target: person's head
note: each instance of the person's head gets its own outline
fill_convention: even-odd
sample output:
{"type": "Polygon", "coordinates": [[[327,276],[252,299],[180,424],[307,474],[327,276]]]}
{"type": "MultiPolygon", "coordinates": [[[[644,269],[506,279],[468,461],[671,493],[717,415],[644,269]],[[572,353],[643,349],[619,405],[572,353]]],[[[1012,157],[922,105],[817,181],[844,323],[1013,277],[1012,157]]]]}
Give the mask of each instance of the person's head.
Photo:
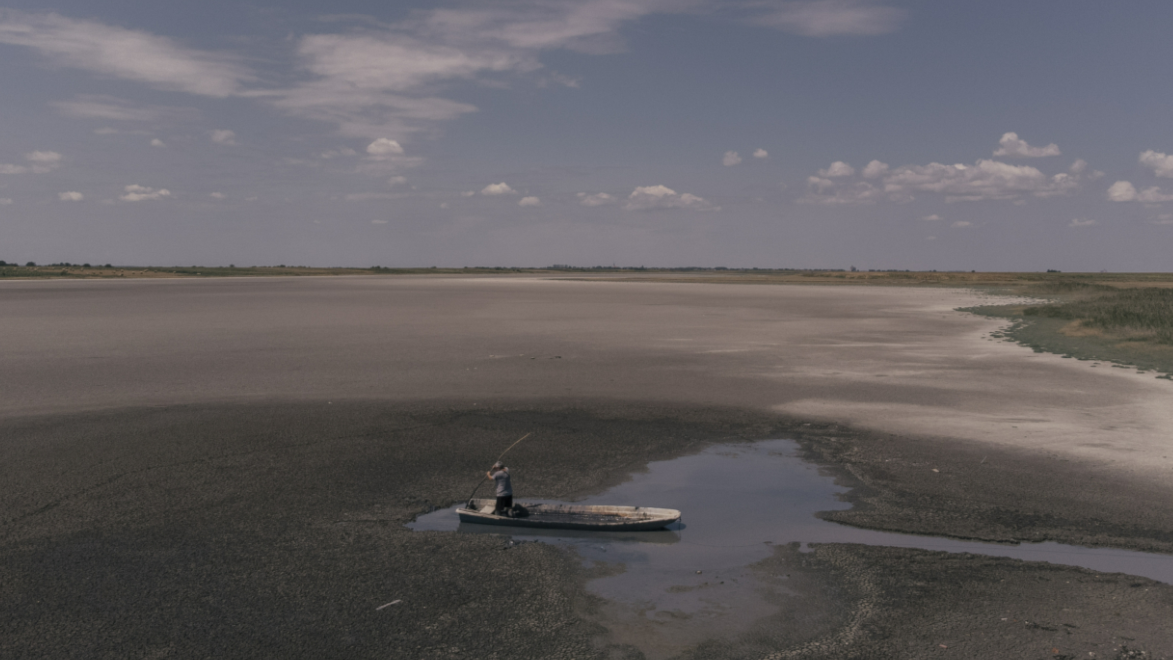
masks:
{"type": "Polygon", "coordinates": [[[504,469],[505,467],[504,463],[500,461],[497,461],[493,466],[493,470],[495,471],[504,469]]]}

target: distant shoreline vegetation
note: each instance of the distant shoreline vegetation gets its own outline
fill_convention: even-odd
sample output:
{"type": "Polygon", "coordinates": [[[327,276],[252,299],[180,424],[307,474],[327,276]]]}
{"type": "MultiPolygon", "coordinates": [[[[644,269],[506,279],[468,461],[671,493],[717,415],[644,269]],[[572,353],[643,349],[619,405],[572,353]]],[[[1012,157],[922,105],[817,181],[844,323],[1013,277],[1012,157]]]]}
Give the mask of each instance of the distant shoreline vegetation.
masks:
{"type": "Polygon", "coordinates": [[[1032,348],[1037,352],[1049,352],[1076,359],[1108,362],[1116,366],[1133,367],[1142,373],[1153,371],[1160,373],[1159,377],[1173,380],[1173,287],[1169,275],[1134,276],[1133,281],[1115,280],[1085,281],[1069,279],[1027,283],[1011,293],[1043,299],[1039,304],[994,305],[974,307],[961,310],[1011,320],[1013,324],[1004,331],[992,334],[992,338],[1013,341],[1032,348]]]}

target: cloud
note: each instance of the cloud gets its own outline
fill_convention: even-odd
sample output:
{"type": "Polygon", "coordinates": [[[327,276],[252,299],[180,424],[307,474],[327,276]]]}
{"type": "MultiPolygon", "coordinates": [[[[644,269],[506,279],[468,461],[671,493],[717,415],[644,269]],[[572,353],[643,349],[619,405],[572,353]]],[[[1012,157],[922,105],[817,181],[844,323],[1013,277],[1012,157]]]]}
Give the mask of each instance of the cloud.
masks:
{"type": "Polygon", "coordinates": [[[1116,181],[1107,191],[1108,198],[1112,201],[1118,202],[1135,201],[1137,197],[1137,191],[1133,184],[1127,181],[1116,181]]]}
{"type": "Polygon", "coordinates": [[[156,189],[139,185],[134,184],[125,186],[125,193],[119,197],[124,201],[132,202],[154,200],[159,200],[170,196],[171,192],[166,189],[156,189]]]}
{"type": "Polygon", "coordinates": [[[384,137],[399,139],[406,135],[433,130],[436,123],[450,120],[478,110],[475,106],[441,97],[446,87],[462,83],[502,84],[504,78],[526,76],[537,86],[553,83],[576,86],[574,79],[545,69],[538,57],[542,52],[558,49],[590,53],[616,52],[623,47],[618,31],[625,25],[653,13],[692,11],[699,6],[698,0],[520,0],[512,2],[472,3],[465,7],[420,10],[409,14],[402,20],[349,33],[304,35],[297,42],[296,51],[305,79],[284,89],[253,90],[245,94],[268,101],[292,115],[333,123],[342,135],[373,138],[384,137]]]}
{"type": "Polygon", "coordinates": [[[0,164],[0,174],[48,173],[56,169],[62,164],[63,156],[59,153],[52,151],[35,151],[24,154],[30,165],[0,164]]]}
{"type": "Polygon", "coordinates": [[[736,151],[726,151],[722,159],[722,164],[727,167],[736,165],[742,162],[742,159],[736,151]]]}
{"type": "Polygon", "coordinates": [[[924,216],[922,219],[926,221],[938,221],[942,220],[942,216],[935,214],[931,214],[933,215],[924,216]]]}
{"type": "Polygon", "coordinates": [[[580,200],[580,204],[590,207],[594,207],[613,203],[617,201],[612,195],[605,193],[600,193],[590,194],[581,192],[576,195],[580,200]]]}
{"type": "Polygon", "coordinates": [[[872,160],[866,165],[862,171],[862,176],[865,178],[874,178],[885,175],[889,169],[889,165],[878,160],[872,160]]]}
{"type": "Polygon", "coordinates": [[[1024,140],[1020,139],[1015,132],[1006,132],[999,141],[999,148],[992,153],[997,157],[1044,157],[1057,156],[1061,154],[1059,147],[1054,142],[1044,147],[1032,147],[1024,140]]]}
{"type": "Polygon", "coordinates": [[[769,155],[766,149],[761,148],[757,148],[753,153],[753,157],[761,159],[768,158],[769,155]]]}
{"type": "Polygon", "coordinates": [[[799,2],[784,2],[752,19],[753,23],[807,36],[816,37],[874,35],[895,32],[908,14],[904,9],[889,7],[865,0],[810,0],[799,2]]]}
{"type": "Polygon", "coordinates": [[[388,179],[387,184],[391,186],[397,186],[406,184],[407,180],[405,176],[394,176],[388,179]]]}
{"type": "Polygon", "coordinates": [[[460,193],[461,197],[471,197],[475,195],[475,191],[464,191],[460,193]]]}
{"type": "Polygon", "coordinates": [[[63,158],[61,154],[53,151],[35,151],[25,154],[25,158],[31,163],[30,170],[35,173],[46,173],[58,168],[61,164],[63,158]]]}
{"type": "Polygon", "coordinates": [[[972,223],[968,221],[955,221],[950,225],[954,228],[964,228],[971,227],[972,223]]]}
{"type": "Polygon", "coordinates": [[[161,140],[157,138],[153,138],[150,142],[150,146],[157,147],[161,148],[166,147],[166,144],[161,140]]]}
{"type": "MultiPolygon", "coordinates": [[[[919,193],[944,194],[946,202],[993,200],[1019,200],[1026,196],[1044,198],[1067,194],[1079,188],[1085,178],[1078,173],[1061,173],[1050,176],[1031,166],[1012,165],[982,158],[973,165],[931,163],[927,165],[912,165],[891,169],[875,160],[865,170],[865,174],[878,181],[874,184],[864,181],[833,180],[828,176],[837,171],[845,173],[850,167],[838,168],[839,162],[807,179],[808,192],[799,202],[813,204],[869,204],[881,201],[909,202],[919,193]]],[[[847,179],[848,175],[840,174],[838,179],[847,179]]]]}
{"type": "Polygon", "coordinates": [[[327,160],[339,157],[346,157],[359,155],[357,151],[351,148],[345,147],[342,148],[329,150],[319,153],[320,157],[327,160]]]}
{"type": "Polygon", "coordinates": [[[655,186],[638,187],[630,194],[624,208],[628,210],[644,211],[670,209],[713,210],[719,210],[701,197],[687,193],[679,193],[663,185],[653,185],[655,186]]]}
{"type": "Polygon", "coordinates": [[[213,193],[209,193],[209,196],[215,199],[220,200],[225,199],[225,195],[223,193],[217,192],[211,192],[213,193]]]}
{"type": "Polygon", "coordinates": [[[1095,219],[1087,219],[1073,218],[1067,226],[1072,228],[1077,227],[1083,227],[1092,226],[1098,224],[1095,219]]]}
{"type": "Polygon", "coordinates": [[[215,97],[227,97],[240,90],[242,83],[253,79],[251,73],[234,58],[225,55],[187,48],[170,39],[93,21],[68,18],[55,14],[31,14],[14,10],[0,10],[0,43],[30,47],[57,65],[85,70],[104,75],[143,83],[161,89],[215,97]]]}
{"type": "Polygon", "coordinates": [[[853,167],[846,163],[841,161],[835,161],[826,169],[818,171],[819,175],[823,177],[844,177],[854,175],[855,171],[853,167]]]}
{"type": "Polygon", "coordinates": [[[1163,193],[1159,187],[1155,186],[1139,191],[1129,181],[1116,181],[1107,191],[1108,198],[1115,202],[1130,202],[1134,201],[1144,203],[1153,204],[1173,201],[1173,193],[1163,193]]]}
{"type": "Polygon", "coordinates": [[[64,201],[74,201],[72,202],[81,201],[84,199],[84,195],[82,193],[73,191],[65,192],[58,193],[59,200],[64,201]]]}
{"type": "Polygon", "coordinates": [[[233,130],[223,129],[218,129],[210,131],[211,140],[215,143],[226,145],[236,145],[236,135],[233,130]]]}
{"type": "Polygon", "coordinates": [[[480,191],[482,195],[492,196],[517,194],[515,190],[510,187],[507,183],[503,182],[499,183],[488,185],[480,191]]]}
{"type": "MultiPolygon", "coordinates": [[[[197,110],[190,108],[167,106],[141,106],[125,100],[105,95],[77,95],[73,100],[51,102],[50,105],[60,113],[69,117],[87,119],[99,119],[113,121],[152,122],[167,119],[182,121],[197,121],[201,115],[197,110]]],[[[117,131],[111,128],[103,129],[108,133],[117,131]]]]}
{"type": "Polygon", "coordinates": [[[526,207],[535,207],[541,205],[540,199],[535,196],[528,196],[522,198],[518,203],[519,206],[526,207]]]}
{"type": "Polygon", "coordinates": [[[369,144],[365,151],[372,156],[377,158],[404,154],[404,150],[399,142],[386,138],[378,138],[369,144]]]}
{"type": "Polygon", "coordinates": [[[10,198],[0,198],[0,205],[9,205],[13,203],[13,200],[10,198]]]}
{"type": "Polygon", "coordinates": [[[1167,155],[1163,153],[1152,150],[1147,150],[1139,155],[1139,163],[1154,170],[1155,175],[1159,177],[1168,178],[1173,178],[1173,155],[1167,155]]]}

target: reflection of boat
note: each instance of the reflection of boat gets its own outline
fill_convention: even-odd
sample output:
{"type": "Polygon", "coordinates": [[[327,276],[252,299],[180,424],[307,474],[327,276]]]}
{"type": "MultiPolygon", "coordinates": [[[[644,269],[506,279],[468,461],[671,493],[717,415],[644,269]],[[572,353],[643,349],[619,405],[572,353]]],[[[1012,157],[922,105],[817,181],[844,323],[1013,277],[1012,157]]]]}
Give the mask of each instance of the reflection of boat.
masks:
{"type": "Polygon", "coordinates": [[[475,499],[457,511],[461,522],[518,527],[556,529],[607,531],[637,531],[661,529],[679,520],[682,512],[672,509],[623,506],[553,504],[538,503],[525,504],[515,507],[514,516],[494,515],[495,499],[475,499]]]}

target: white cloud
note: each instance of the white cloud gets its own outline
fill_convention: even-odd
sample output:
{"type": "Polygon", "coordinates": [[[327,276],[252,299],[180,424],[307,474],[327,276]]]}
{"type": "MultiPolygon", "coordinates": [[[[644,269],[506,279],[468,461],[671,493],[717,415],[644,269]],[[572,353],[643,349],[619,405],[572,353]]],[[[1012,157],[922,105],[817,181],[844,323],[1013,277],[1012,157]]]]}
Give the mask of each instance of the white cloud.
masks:
{"type": "Polygon", "coordinates": [[[0,164],[0,174],[48,173],[58,168],[63,160],[63,156],[59,153],[52,151],[35,151],[24,154],[25,159],[31,164],[27,165],[0,164]]]}
{"type": "Polygon", "coordinates": [[[13,203],[13,200],[10,198],[0,198],[0,205],[9,205],[13,203]]]}
{"type": "Polygon", "coordinates": [[[381,225],[388,224],[389,221],[380,219],[376,219],[371,221],[372,226],[373,225],[381,225]]]}
{"type": "Polygon", "coordinates": [[[525,0],[516,2],[472,3],[464,7],[414,11],[401,21],[347,34],[312,34],[297,41],[297,56],[310,78],[287,89],[251,91],[246,95],[266,99],[292,115],[334,123],[343,136],[396,138],[433,129],[433,125],[478,110],[475,106],[438,96],[448,84],[471,81],[499,85],[506,76],[527,76],[536,84],[577,84],[574,80],[556,72],[544,71],[538,56],[546,50],[565,49],[591,53],[614,52],[620,49],[619,28],[652,13],[696,10],[697,0],[558,0],[547,2],[525,0]]]}
{"type": "Polygon", "coordinates": [[[722,159],[722,164],[727,167],[736,165],[742,162],[742,159],[736,151],[726,151],[722,159]]]}
{"type": "Polygon", "coordinates": [[[398,141],[386,138],[378,138],[369,144],[366,149],[367,153],[376,158],[404,154],[404,150],[398,141]]]}
{"type": "Polygon", "coordinates": [[[1068,225],[1068,227],[1081,227],[1092,226],[1098,224],[1095,219],[1087,219],[1073,218],[1068,225]]]}
{"type": "Polygon", "coordinates": [[[1165,213],[1159,215],[1151,221],[1152,224],[1159,225],[1173,225],[1173,213],[1165,213]]]}
{"type": "Polygon", "coordinates": [[[220,200],[225,199],[225,195],[223,193],[217,192],[211,192],[213,193],[209,193],[209,196],[215,199],[220,200]]]}
{"type": "Polygon", "coordinates": [[[1112,201],[1118,202],[1135,201],[1137,197],[1137,192],[1133,184],[1127,181],[1116,181],[1107,191],[1108,198],[1112,201]]]}
{"type": "Polygon", "coordinates": [[[1134,201],[1143,203],[1154,204],[1173,201],[1173,193],[1163,193],[1159,187],[1155,186],[1139,191],[1129,181],[1116,181],[1107,191],[1108,198],[1112,201],[1119,202],[1129,202],[1134,201]]]}
{"type": "Polygon", "coordinates": [[[942,216],[935,214],[931,214],[933,215],[924,216],[922,219],[926,221],[938,221],[942,220],[942,216]]]}
{"type": "Polygon", "coordinates": [[[952,227],[957,228],[964,228],[971,227],[972,223],[968,221],[956,221],[951,224],[952,227]]]}
{"type": "Polygon", "coordinates": [[[154,200],[159,200],[171,195],[170,191],[166,189],[156,189],[135,184],[124,186],[125,193],[119,197],[124,201],[132,202],[154,200]]]}
{"type": "Polygon", "coordinates": [[[215,143],[226,145],[236,145],[236,135],[233,130],[223,129],[218,129],[210,131],[211,140],[215,143]]]}
{"type": "Polygon", "coordinates": [[[761,159],[768,158],[768,151],[762,148],[757,148],[753,153],[753,157],[761,159]]]}
{"type": "Polygon", "coordinates": [[[594,207],[614,203],[617,199],[608,193],[600,193],[590,194],[583,192],[576,194],[580,200],[580,204],[590,207],[594,207]]]}
{"type": "Polygon", "coordinates": [[[865,178],[874,178],[885,175],[889,169],[889,165],[878,160],[872,160],[866,165],[862,171],[862,176],[865,178]]]}
{"type": "Polygon", "coordinates": [[[841,161],[835,161],[827,168],[818,172],[820,176],[829,178],[840,177],[845,177],[854,175],[855,171],[853,167],[846,163],[841,161]]]}
{"type": "Polygon", "coordinates": [[[248,70],[231,57],[185,47],[170,39],[88,20],[73,19],[54,14],[30,14],[13,10],[0,10],[0,43],[30,47],[56,64],[143,83],[157,88],[215,97],[226,97],[238,91],[243,82],[253,79],[248,70]]]}
{"type": "Polygon", "coordinates": [[[1147,150],[1139,155],[1139,161],[1142,165],[1151,168],[1157,177],[1173,178],[1173,155],[1167,155],[1163,153],[1152,150],[1147,150]]]}
{"type": "Polygon", "coordinates": [[[74,191],[67,192],[58,193],[59,200],[64,201],[81,201],[84,199],[84,195],[82,193],[74,191]]]}
{"type": "Polygon", "coordinates": [[[540,199],[535,196],[528,196],[522,198],[518,203],[519,206],[528,207],[535,207],[541,205],[540,199]]]}
{"type": "Polygon", "coordinates": [[[1023,140],[1014,132],[1006,132],[999,141],[999,148],[992,153],[997,157],[1042,157],[1057,156],[1061,154],[1059,147],[1054,142],[1044,147],[1033,147],[1023,140]]]}
{"type": "Polygon", "coordinates": [[[624,208],[631,210],[645,211],[667,209],[719,210],[701,197],[688,193],[679,193],[663,185],[653,185],[655,186],[638,187],[630,194],[624,208]]]}
{"type": "Polygon", "coordinates": [[[34,163],[47,165],[58,163],[62,158],[61,154],[51,151],[33,151],[25,155],[26,159],[34,163]]]}
{"type": "Polygon", "coordinates": [[[154,147],[158,147],[162,148],[167,146],[162,140],[157,138],[154,138],[150,141],[150,145],[154,147]]]}
{"type": "Polygon", "coordinates": [[[517,194],[515,190],[510,187],[507,183],[503,182],[499,183],[488,185],[480,191],[482,195],[492,196],[517,194]]]}
{"type": "Polygon", "coordinates": [[[946,202],[993,200],[1019,200],[1026,195],[1045,198],[1069,193],[1079,188],[1084,179],[1080,174],[1064,173],[1047,176],[1035,167],[1013,165],[991,160],[981,159],[974,165],[932,163],[922,166],[914,165],[888,169],[882,162],[870,173],[878,180],[878,185],[860,181],[834,181],[826,176],[836,169],[835,165],[818,173],[824,176],[808,178],[808,193],[799,202],[815,204],[871,204],[885,199],[896,202],[910,202],[916,193],[930,193],[943,194],[946,202]]]}
{"type": "Polygon", "coordinates": [[[387,184],[391,186],[397,186],[406,184],[407,180],[405,176],[395,176],[388,179],[387,184]]]}
{"type": "Polygon", "coordinates": [[[753,19],[755,23],[807,36],[820,37],[843,35],[875,35],[889,33],[897,30],[907,13],[904,9],[889,7],[866,0],[809,0],[792,2],[770,3],[771,9],[753,19]]]}
{"type": "Polygon", "coordinates": [[[461,197],[471,197],[475,195],[475,191],[464,191],[460,193],[461,197]]]}

